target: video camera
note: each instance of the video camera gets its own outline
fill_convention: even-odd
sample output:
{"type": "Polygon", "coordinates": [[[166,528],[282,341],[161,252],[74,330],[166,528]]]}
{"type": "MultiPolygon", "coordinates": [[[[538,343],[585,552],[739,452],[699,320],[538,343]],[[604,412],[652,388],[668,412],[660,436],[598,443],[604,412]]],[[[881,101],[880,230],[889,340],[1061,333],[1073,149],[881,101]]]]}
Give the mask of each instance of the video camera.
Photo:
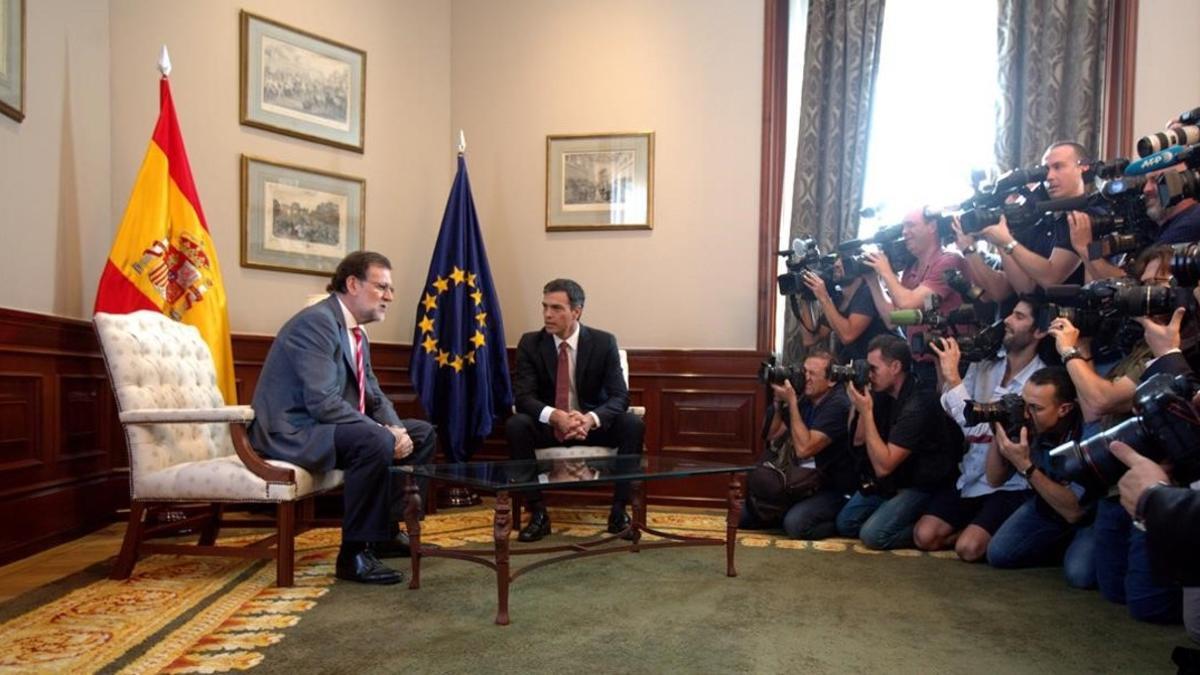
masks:
{"type": "Polygon", "coordinates": [[[870,245],[877,246],[887,258],[893,269],[898,271],[907,267],[915,261],[915,257],[908,250],[904,240],[902,223],[880,228],[871,238],[849,240],[838,245],[838,250],[842,259],[844,276],[848,278],[859,276],[872,270],[863,260],[864,247],[870,245]]]}
{"type": "Polygon", "coordinates": [[[913,355],[926,354],[936,356],[932,346],[945,349],[945,339],[953,336],[959,346],[962,361],[969,363],[996,359],[1002,346],[1005,331],[1003,321],[997,321],[983,328],[973,335],[949,335],[949,331],[942,329],[934,329],[913,335],[910,342],[913,355]]]}
{"type": "Polygon", "coordinates": [[[1200,479],[1200,416],[1190,403],[1200,389],[1200,381],[1190,374],[1172,376],[1166,373],[1159,373],[1137,387],[1134,398],[1133,409],[1136,415],[1105,431],[1082,441],[1066,443],[1052,450],[1049,455],[1050,470],[1055,477],[1078,482],[1091,479],[1107,486],[1114,485],[1126,470],[1126,466],[1110,453],[1109,443],[1120,440],[1155,462],[1170,461],[1172,478],[1182,485],[1200,479]]]}
{"type": "Polygon", "coordinates": [[[804,281],[804,274],[811,273],[822,279],[832,294],[838,290],[834,280],[833,265],[837,258],[836,254],[822,255],[814,240],[796,238],[790,250],[779,251],[778,255],[786,258],[787,271],[777,277],[779,291],[782,296],[798,296],[814,301],[815,297],[804,281]]]}
{"type": "MultiPolygon", "coordinates": [[[[1100,318],[1119,317],[1123,318],[1157,316],[1171,314],[1177,306],[1195,310],[1195,300],[1190,290],[1182,287],[1144,286],[1129,278],[1112,278],[1094,281],[1084,285],[1058,285],[1045,287],[1045,296],[1049,302],[1060,307],[1071,307],[1095,312],[1100,318]]],[[[1186,253],[1184,267],[1188,267],[1196,261],[1186,253]]]]}
{"type": "Polygon", "coordinates": [[[985,403],[970,400],[966,401],[963,412],[965,425],[969,427],[981,424],[999,423],[1009,438],[1015,441],[1019,439],[1021,429],[1025,426],[1026,419],[1025,410],[1025,402],[1019,394],[1006,394],[996,401],[985,403]]]}

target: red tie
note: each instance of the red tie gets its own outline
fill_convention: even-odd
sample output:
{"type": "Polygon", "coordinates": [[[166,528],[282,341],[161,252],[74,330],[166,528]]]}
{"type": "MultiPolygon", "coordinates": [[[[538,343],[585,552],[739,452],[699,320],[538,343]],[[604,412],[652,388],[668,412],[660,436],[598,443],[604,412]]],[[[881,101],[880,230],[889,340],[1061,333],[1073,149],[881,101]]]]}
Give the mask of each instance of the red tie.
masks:
{"type": "MultiPolygon", "coordinates": [[[[560,345],[558,353],[555,395],[555,407],[561,410],[570,411],[570,370],[569,347],[568,343],[564,341],[560,345]]],[[[554,433],[557,440],[562,441],[565,436],[556,429],[554,433]]]]}
{"type": "Polygon", "coordinates": [[[362,328],[356,325],[352,330],[355,337],[356,353],[356,377],[359,394],[358,411],[365,414],[365,381],[364,358],[364,340],[362,328]]]}

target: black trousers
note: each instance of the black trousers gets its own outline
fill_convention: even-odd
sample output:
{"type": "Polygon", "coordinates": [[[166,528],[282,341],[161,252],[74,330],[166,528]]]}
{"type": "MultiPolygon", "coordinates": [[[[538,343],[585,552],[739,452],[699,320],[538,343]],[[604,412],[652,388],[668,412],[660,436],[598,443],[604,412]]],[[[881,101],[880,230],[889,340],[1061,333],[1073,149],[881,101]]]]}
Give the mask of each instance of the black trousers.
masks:
{"type": "MultiPolygon", "coordinates": [[[[536,459],[535,449],[548,447],[582,445],[617,447],[619,455],[640,455],[643,449],[645,429],[643,419],[627,412],[614,419],[613,423],[606,429],[594,428],[584,440],[570,441],[557,441],[551,427],[528,415],[516,414],[506,422],[506,434],[510,449],[510,457],[515,460],[529,460],[536,459]]],[[[629,482],[617,482],[614,488],[614,508],[623,508],[630,500],[631,488],[629,482]]],[[[537,490],[531,490],[523,495],[532,510],[543,508],[541,492],[537,490]]],[[[533,480],[534,476],[532,470],[529,476],[519,477],[523,480],[533,480]]]]}
{"type": "MultiPolygon", "coordinates": [[[[404,506],[403,475],[391,473],[390,468],[394,463],[395,438],[388,429],[375,423],[364,422],[337,425],[334,436],[336,467],[344,472],[343,500],[344,504],[342,535],[344,542],[368,542],[383,541],[392,538],[398,529],[397,523],[403,516],[404,506]]],[[[398,463],[405,464],[423,464],[432,462],[437,444],[431,424],[417,420],[402,420],[403,424],[408,431],[414,446],[413,452],[398,463]]]]}

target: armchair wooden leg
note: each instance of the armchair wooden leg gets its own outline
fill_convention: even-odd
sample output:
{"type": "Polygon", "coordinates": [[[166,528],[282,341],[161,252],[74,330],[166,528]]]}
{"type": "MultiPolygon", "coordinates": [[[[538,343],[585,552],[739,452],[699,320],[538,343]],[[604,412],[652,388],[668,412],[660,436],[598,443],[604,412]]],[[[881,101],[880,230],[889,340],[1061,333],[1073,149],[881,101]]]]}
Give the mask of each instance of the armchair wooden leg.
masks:
{"type": "Polygon", "coordinates": [[[142,540],[145,525],[146,509],[142,502],[132,501],[131,504],[129,520],[121,549],[116,563],[110,574],[110,579],[121,580],[129,578],[137,561],[140,544],[142,540]]]}
{"type": "Polygon", "coordinates": [[[210,505],[210,512],[208,521],[201,530],[198,545],[205,546],[210,546],[214,544],[219,534],[221,528],[223,513],[223,504],[219,503],[214,503],[210,505]]]}
{"type": "Polygon", "coordinates": [[[289,587],[294,586],[295,530],[296,502],[280,502],[277,506],[277,540],[276,545],[277,587],[289,587]]]}

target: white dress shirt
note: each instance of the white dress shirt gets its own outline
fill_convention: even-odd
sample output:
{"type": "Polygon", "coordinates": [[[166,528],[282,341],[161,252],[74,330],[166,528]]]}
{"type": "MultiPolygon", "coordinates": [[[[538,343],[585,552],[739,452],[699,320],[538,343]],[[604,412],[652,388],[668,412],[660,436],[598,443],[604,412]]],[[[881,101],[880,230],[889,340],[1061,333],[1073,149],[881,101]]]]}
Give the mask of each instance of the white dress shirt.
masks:
{"type": "MultiPolygon", "coordinates": [[[[564,342],[568,345],[568,355],[570,380],[569,387],[569,402],[571,410],[579,410],[579,401],[575,382],[576,358],[579,338],[582,324],[576,321],[575,330],[564,340],[553,334],[556,358],[559,350],[564,342]]],[[[539,421],[544,424],[549,424],[551,415],[555,408],[551,406],[545,406],[539,416],[539,421]]],[[[599,428],[600,422],[598,415],[592,411],[587,414],[593,419],[595,428],[599,428]]]]}

